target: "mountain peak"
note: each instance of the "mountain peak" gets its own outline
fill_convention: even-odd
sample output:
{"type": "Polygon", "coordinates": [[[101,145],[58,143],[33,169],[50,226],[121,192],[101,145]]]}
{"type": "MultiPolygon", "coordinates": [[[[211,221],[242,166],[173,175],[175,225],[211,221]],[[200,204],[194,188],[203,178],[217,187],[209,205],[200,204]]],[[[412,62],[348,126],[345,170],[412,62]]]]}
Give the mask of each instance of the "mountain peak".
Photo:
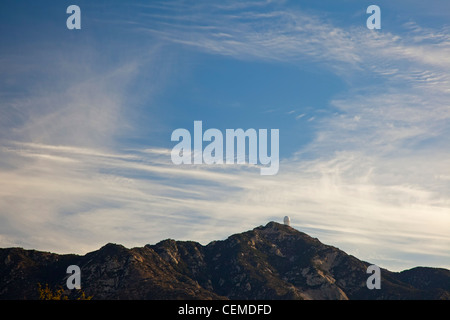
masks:
{"type": "Polygon", "coordinates": [[[268,222],[265,226],[265,228],[271,228],[278,229],[280,227],[286,226],[285,225],[278,223],[274,221],[272,221],[268,222]]]}
{"type": "Polygon", "coordinates": [[[274,221],[270,221],[264,226],[262,226],[262,228],[267,229],[273,229],[275,230],[287,232],[288,231],[291,229],[295,229],[287,225],[279,223],[274,221]]]}
{"type": "Polygon", "coordinates": [[[112,243],[107,243],[98,250],[96,251],[109,254],[119,254],[124,252],[129,249],[120,244],[112,243]]]}

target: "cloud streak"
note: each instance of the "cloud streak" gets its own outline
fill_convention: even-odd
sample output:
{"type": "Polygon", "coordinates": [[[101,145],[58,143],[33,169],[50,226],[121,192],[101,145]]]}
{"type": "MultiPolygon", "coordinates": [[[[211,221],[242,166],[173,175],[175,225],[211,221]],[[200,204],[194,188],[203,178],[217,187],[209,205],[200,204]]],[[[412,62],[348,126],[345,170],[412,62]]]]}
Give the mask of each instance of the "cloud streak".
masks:
{"type": "MultiPolygon", "coordinates": [[[[231,231],[240,232],[268,220],[277,220],[286,213],[293,218],[294,226],[351,252],[358,250],[361,255],[400,268],[410,266],[406,261],[393,263],[388,258],[406,252],[422,255],[425,262],[443,264],[448,257],[447,247],[450,243],[447,224],[449,199],[441,199],[428,189],[419,186],[376,183],[377,174],[367,168],[358,155],[344,154],[327,162],[320,159],[309,162],[301,161],[285,161],[282,173],[272,178],[261,180],[256,171],[246,167],[230,167],[224,171],[216,166],[201,166],[186,168],[175,167],[165,155],[160,160],[148,158],[148,153],[119,154],[67,147],[20,144],[6,151],[25,158],[26,164],[12,171],[0,173],[2,181],[11,181],[7,188],[1,188],[1,206],[8,223],[2,224],[4,239],[27,247],[52,248],[62,252],[85,252],[94,249],[108,241],[116,241],[131,247],[159,241],[162,234],[168,237],[187,240],[194,239],[204,243],[226,237],[231,231]],[[27,201],[20,201],[22,194],[28,194],[27,201]],[[50,233],[50,239],[41,236],[50,233]],[[16,230],[12,235],[7,230],[16,230]]],[[[158,150],[158,157],[169,152],[158,150]]],[[[391,169],[393,164],[385,164],[391,169]]]]}
{"type": "MultiPolygon", "coordinates": [[[[450,44],[447,27],[439,29],[424,28],[413,23],[405,24],[402,34],[369,32],[363,27],[336,27],[332,21],[299,11],[276,8],[271,11],[249,6],[242,12],[229,12],[208,4],[206,9],[192,8],[197,13],[189,16],[189,27],[179,23],[184,14],[177,15],[177,19],[167,21],[163,27],[143,26],[142,29],[167,40],[205,52],[246,60],[272,61],[302,66],[303,61],[312,61],[333,72],[358,89],[349,91],[329,102],[336,111],[334,115],[317,120],[317,136],[309,146],[301,150],[291,159],[286,159],[282,165],[296,181],[303,181],[308,187],[299,190],[291,185],[287,176],[283,176],[283,184],[290,190],[298,190],[286,199],[282,207],[278,201],[280,185],[276,184],[251,204],[264,212],[264,205],[274,211],[307,217],[311,225],[321,225],[320,230],[346,230],[348,234],[357,231],[353,242],[362,241],[363,234],[373,242],[379,241],[387,246],[391,242],[417,243],[416,251],[422,254],[433,252],[447,259],[446,251],[449,246],[447,234],[450,229],[450,218],[447,213],[450,187],[447,181],[438,177],[449,175],[448,152],[445,148],[449,141],[449,98],[450,44]],[[307,214],[308,210],[325,216],[330,224],[319,223],[319,218],[307,214]],[[362,177],[364,181],[355,183],[355,177],[362,177]],[[381,239],[375,235],[385,229],[381,239]],[[302,208],[300,214],[293,208],[302,208]],[[312,163],[303,160],[313,158],[312,163]],[[440,246],[441,250],[430,250],[440,246]]],[[[383,254],[379,253],[365,253],[369,257],[383,254]]],[[[407,249],[402,244],[397,249],[407,249]]]]}

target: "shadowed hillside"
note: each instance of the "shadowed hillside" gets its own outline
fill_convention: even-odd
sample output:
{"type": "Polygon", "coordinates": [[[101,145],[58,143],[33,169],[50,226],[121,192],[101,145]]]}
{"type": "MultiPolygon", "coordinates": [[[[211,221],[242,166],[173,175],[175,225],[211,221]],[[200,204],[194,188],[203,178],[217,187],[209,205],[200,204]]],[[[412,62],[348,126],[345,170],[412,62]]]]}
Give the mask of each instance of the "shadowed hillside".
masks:
{"type": "Polygon", "coordinates": [[[81,269],[81,283],[83,291],[94,299],[334,299],[450,299],[450,271],[445,269],[420,267],[398,273],[381,269],[381,290],[369,290],[366,286],[368,264],[334,247],[323,244],[318,240],[288,226],[270,222],[265,226],[261,226],[249,231],[231,236],[225,240],[212,242],[205,246],[193,241],[165,240],[153,245],[129,249],[117,244],[107,244],[98,250],[84,255],[61,255],[18,248],[0,249],[0,299],[38,299],[37,283],[48,283],[50,287],[65,287],[67,277],[66,268],[70,265],[78,265],[81,269]]]}

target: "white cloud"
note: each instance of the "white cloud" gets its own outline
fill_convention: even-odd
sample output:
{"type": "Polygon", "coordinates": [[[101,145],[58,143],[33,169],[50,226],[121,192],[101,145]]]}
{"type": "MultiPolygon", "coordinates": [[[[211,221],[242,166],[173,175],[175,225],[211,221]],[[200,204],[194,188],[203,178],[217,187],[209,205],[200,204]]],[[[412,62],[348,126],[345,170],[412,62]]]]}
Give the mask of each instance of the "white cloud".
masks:
{"type": "MultiPolygon", "coordinates": [[[[371,32],[359,27],[339,28],[321,18],[298,11],[280,9],[263,13],[250,7],[243,13],[217,11],[194,15],[188,29],[172,20],[162,31],[166,40],[180,43],[208,53],[231,56],[238,59],[267,60],[301,65],[305,61],[314,62],[334,72],[357,90],[344,93],[329,103],[339,111],[335,115],[317,120],[317,138],[295,158],[282,162],[278,183],[259,182],[257,192],[252,186],[244,196],[237,196],[241,204],[251,204],[244,212],[261,216],[279,213],[280,217],[287,212],[300,218],[299,229],[306,224],[314,232],[327,236],[326,230],[333,230],[333,236],[328,238],[330,242],[344,243],[350,252],[359,249],[357,243],[371,243],[373,251],[361,253],[366,257],[379,257],[398,268],[407,266],[392,258],[404,252],[427,255],[426,261],[447,266],[450,228],[449,197],[450,186],[446,180],[432,178],[449,174],[448,159],[450,155],[445,146],[449,143],[450,44],[446,27],[440,30],[407,25],[401,35],[387,31],[371,32]],[[213,36],[211,32],[229,34],[227,41],[213,36]],[[208,29],[197,28],[196,24],[207,23],[208,29]],[[439,262],[431,259],[432,253],[438,257],[439,262]],[[308,162],[304,158],[316,160],[308,162]]],[[[155,32],[154,25],[147,26],[148,32],[155,32]]]]}
{"type": "MultiPolygon", "coordinates": [[[[371,260],[381,255],[388,259],[404,252],[440,257],[429,261],[444,266],[448,253],[446,249],[450,243],[447,214],[450,201],[443,195],[418,185],[400,183],[392,172],[383,172],[390,179],[380,178],[379,171],[401,169],[406,159],[385,163],[381,168],[379,159],[355,153],[342,153],[327,161],[320,159],[307,162],[299,160],[284,161],[280,174],[270,178],[260,176],[257,171],[245,166],[221,168],[214,166],[181,167],[172,165],[167,155],[165,163],[157,159],[154,163],[148,153],[116,154],[94,150],[50,146],[33,144],[7,150],[20,158],[26,155],[26,161],[14,170],[0,172],[0,179],[12,182],[0,190],[1,215],[6,221],[1,232],[5,238],[23,246],[62,252],[84,252],[96,249],[106,242],[115,241],[128,246],[139,246],[169,237],[182,240],[197,240],[205,244],[210,241],[224,238],[233,232],[240,232],[274,219],[279,221],[286,214],[291,216],[294,227],[353,253],[357,250],[365,260],[371,260]],[[73,161],[59,161],[58,157],[68,158],[73,161]],[[33,157],[36,153],[47,157],[33,157]],[[411,248],[408,243],[418,244],[411,248]]],[[[406,268],[414,265],[391,261],[390,268],[406,268]]]]}
{"type": "Polygon", "coordinates": [[[244,5],[241,11],[227,11],[222,6],[208,2],[200,2],[195,5],[170,7],[163,13],[148,14],[153,18],[143,22],[139,30],[161,37],[166,41],[178,43],[214,54],[229,56],[240,59],[253,60],[257,59],[291,63],[302,63],[306,61],[324,64],[342,76],[355,75],[362,71],[374,72],[395,79],[404,79],[416,80],[425,67],[433,68],[425,81],[439,80],[448,90],[448,70],[450,66],[450,40],[448,36],[448,26],[439,30],[421,27],[413,23],[405,24],[405,32],[401,36],[388,31],[378,32],[370,32],[363,26],[349,26],[345,28],[335,26],[331,20],[326,20],[322,17],[291,8],[288,10],[281,6],[270,7],[267,3],[262,3],[258,6],[251,2],[244,5]],[[225,39],[216,35],[226,35],[225,39]]]}

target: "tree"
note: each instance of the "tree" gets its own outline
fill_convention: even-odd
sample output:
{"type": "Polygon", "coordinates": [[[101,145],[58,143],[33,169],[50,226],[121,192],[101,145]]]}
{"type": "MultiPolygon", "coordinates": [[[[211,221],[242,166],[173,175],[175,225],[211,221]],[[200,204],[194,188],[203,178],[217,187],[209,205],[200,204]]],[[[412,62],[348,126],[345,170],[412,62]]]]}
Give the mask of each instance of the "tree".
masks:
{"type": "Polygon", "coordinates": [[[61,286],[53,291],[53,290],[49,288],[48,283],[47,285],[46,283],[44,288],[40,283],[38,283],[38,287],[39,297],[40,300],[69,300],[69,298],[74,300],[91,300],[93,296],[86,296],[85,292],[81,290],[76,290],[77,294],[73,295],[71,294],[70,296],[65,294],[64,290],[61,286]]]}

